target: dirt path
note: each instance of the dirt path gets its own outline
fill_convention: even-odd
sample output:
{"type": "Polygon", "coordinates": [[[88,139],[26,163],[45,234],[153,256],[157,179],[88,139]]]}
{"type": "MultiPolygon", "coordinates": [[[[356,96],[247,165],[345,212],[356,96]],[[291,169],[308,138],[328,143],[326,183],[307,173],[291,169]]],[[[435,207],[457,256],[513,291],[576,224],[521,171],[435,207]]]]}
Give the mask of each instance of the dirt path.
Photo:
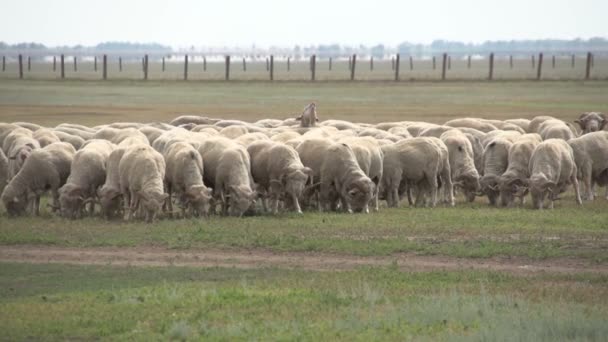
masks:
{"type": "Polygon", "coordinates": [[[119,248],[74,248],[20,245],[22,246],[0,246],[0,262],[51,263],[77,264],[84,265],[155,266],[225,267],[250,268],[277,267],[324,271],[349,270],[364,266],[391,266],[396,264],[399,269],[406,271],[461,270],[489,270],[520,274],[525,274],[543,272],[575,274],[584,272],[608,274],[608,265],[592,265],[584,260],[563,258],[540,261],[534,261],[514,258],[469,259],[432,256],[417,256],[410,254],[402,254],[385,257],[363,257],[314,253],[288,253],[280,254],[263,251],[173,250],[151,247],[119,248]]]}

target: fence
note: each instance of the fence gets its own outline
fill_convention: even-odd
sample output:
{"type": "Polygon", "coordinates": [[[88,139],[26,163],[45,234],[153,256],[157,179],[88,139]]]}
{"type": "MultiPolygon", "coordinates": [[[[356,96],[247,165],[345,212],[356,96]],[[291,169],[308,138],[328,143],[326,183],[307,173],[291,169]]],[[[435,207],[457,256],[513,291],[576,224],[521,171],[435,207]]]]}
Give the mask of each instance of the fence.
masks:
{"type": "Polygon", "coordinates": [[[42,58],[34,58],[20,54],[15,58],[2,57],[2,70],[0,78],[39,79],[92,79],[191,80],[229,80],[307,81],[373,81],[448,80],[496,80],[595,79],[608,79],[608,59],[602,55],[598,59],[592,52],[582,55],[546,55],[542,53],[527,56],[499,55],[492,53],[487,56],[451,56],[447,54],[416,59],[411,56],[403,58],[398,54],[387,59],[382,59],[352,55],[347,58],[320,58],[316,55],[297,59],[290,56],[253,58],[225,56],[208,60],[207,56],[186,55],[179,57],[150,59],[148,55],[128,59],[118,56],[101,56],[81,57],[60,55],[42,58]],[[72,66],[66,66],[71,61],[72,66]]]}

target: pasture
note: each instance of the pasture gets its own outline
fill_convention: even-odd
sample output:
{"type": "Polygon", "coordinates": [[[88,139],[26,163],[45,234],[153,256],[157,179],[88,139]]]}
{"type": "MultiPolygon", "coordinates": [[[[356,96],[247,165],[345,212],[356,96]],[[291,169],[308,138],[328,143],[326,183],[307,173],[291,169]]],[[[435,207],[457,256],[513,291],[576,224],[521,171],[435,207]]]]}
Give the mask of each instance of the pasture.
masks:
{"type": "MultiPolygon", "coordinates": [[[[533,211],[529,203],[521,208],[490,208],[485,197],[468,204],[458,197],[456,207],[418,208],[381,208],[378,213],[348,215],[311,212],[237,218],[213,217],[206,219],[161,220],[153,224],[87,218],[73,221],[60,218],[44,210],[41,217],[8,218],[2,207],[0,219],[0,328],[8,340],[42,339],[181,340],[200,339],[223,340],[405,340],[605,340],[608,335],[608,202],[603,195],[578,207],[569,191],[553,210],[533,211]]],[[[492,119],[527,118],[545,114],[572,122],[582,111],[608,111],[608,81],[532,81],[366,82],[197,82],[113,80],[105,82],[90,80],[54,81],[29,78],[25,80],[0,79],[0,122],[26,121],[51,126],[66,122],[93,125],[119,121],[166,122],[183,113],[253,121],[264,118],[293,118],[307,102],[316,101],[320,120],[341,119],[357,122],[416,120],[439,123],[458,117],[482,117],[492,119]]]]}

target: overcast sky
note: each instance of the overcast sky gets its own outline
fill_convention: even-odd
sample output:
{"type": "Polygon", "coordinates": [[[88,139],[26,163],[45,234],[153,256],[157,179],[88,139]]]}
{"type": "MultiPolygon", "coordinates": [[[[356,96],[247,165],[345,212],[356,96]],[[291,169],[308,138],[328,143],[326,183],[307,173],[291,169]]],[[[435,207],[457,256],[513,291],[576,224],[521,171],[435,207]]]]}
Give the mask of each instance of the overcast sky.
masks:
{"type": "Polygon", "coordinates": [[[394,1],[390,0],[342,1],[325,0],[289,1],[257,0],[210,1],[114,0],[80,1],[71,0],[2,0],[3,15],[0,24],[0,40],[10,43],[23,42],[40,42],[50,46],[83,44],[92,45],[105,41],[157,42],[175,47],[199,46],[284,46],[338,43],[352,45],[361,43],[367,45],[380,43],[395,45],[403,41],[426,43],[439,39],[479,42],[492,40],[608,37],[608,0],[462,0],[458,1],[438,0],[394,1]]]}

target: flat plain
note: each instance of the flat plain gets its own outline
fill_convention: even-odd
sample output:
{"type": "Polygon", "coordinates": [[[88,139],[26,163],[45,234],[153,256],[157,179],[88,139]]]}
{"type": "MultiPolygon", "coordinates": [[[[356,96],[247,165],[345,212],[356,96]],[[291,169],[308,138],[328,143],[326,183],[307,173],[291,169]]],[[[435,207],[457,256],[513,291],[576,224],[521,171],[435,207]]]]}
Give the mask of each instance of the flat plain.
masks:
{"type": "MultiPolygon", "coordinates": [[[[45,339],[178,340],[200,339],[221,340],[273,339],[330,340],[605,340],[608,335],[608,202],[603,195],[579,208],[569,192],[552,210],[534,211],[528,205],[513,209],[490,208],[484,198],[465,204],[460,197],[456,207],[386,209],[367,215],[354,215],[306,212],[302,216],[286,213],[275,216],[173,220],[164,219],[151,225],[140,222],[107,221],[97,218],[69,221],[44,212],[41,217],[8,219],[2,210],[0,221],[0,327],[7,340],[45,339]]],[[[0,79],[0,122],[26,121],[51,126],[66,122],[94,125],[119,121],[162,122],[184,113],[248,120],[294,117],[308,102],[317,101],[320,119],[341,119],[359,122],[418,120],[438,123],[464,116],[504,119],[550,115],[572,122],[582,111],[608,111],[608,81],[561,81],[333,82],[204,81],[148,80],[21,80],[0,79]]]]}

